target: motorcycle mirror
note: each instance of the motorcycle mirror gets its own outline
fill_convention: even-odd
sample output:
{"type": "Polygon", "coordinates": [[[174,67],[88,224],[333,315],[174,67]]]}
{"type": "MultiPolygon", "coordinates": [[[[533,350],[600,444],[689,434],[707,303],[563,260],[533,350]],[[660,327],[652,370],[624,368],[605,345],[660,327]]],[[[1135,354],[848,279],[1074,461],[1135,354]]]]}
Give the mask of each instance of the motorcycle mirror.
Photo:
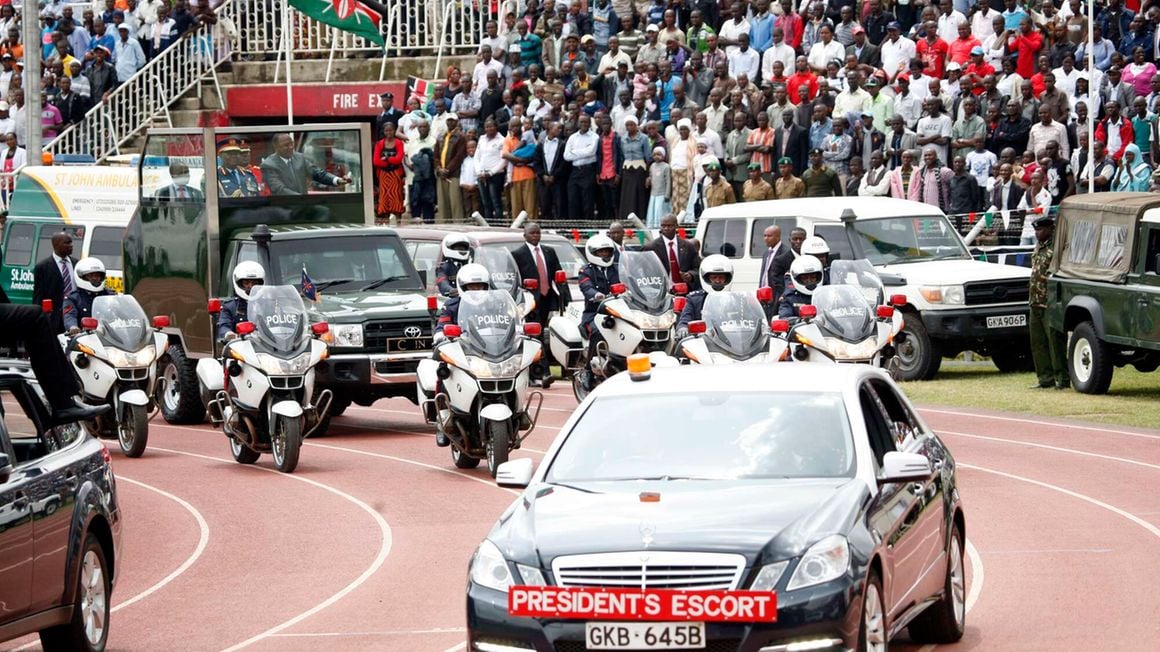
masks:
{"type": "Polygon", "coordinates": [[[688,287],[686,283],[676,283],[673,287],[673,293],[677,295],[684,295],[688,293],[688,287]]]}
{"type": "Polygon", "coordinates": [[[817,316],[817,308],[812,305],[803,305],[799,307],[799,316],[804,319],[808,319],[813,318],[817,316]]]}
{"type": "Polygon", "coordinates": [[[90,317],[82,318],[81,323],[82,328],[86,330],[95,330],[98,326],[98,320],[94,318],[90,317]]]}
{"type": "Polygon", "coordinates": [[[538,290],[538,280],[534,279],[527,279],[523,281],[523,285],[524,289],[533,292],[538,290]]]}
{"type": "Polygon", "coordinates": [[[890,303],[892,306],[899,307],[906,305],[907,299],[904,294],[895,294],[890,296],[890,303]]]}
{"type": "Polygon", "coordinates": [[[51,313],[53,310],[53,301],[50,299],[42,300],[41,305],[42,312],[47,313],[51,313]]]}
{"type": "Polygon", "coordinates": [[[251,322],[247,321],[237,323],[235,330],[237,334],[242,336],[247,335],[253,333],[255,329],[255,325],[251,322]]]}
{"type": "Polygon", "coordinates": [[[443,331],[444,335],[449,338],[455,338],[461,336],[462,330],[458,325],[452,324],[448,324],[444,326],[443,331]]]}
{"type": "Polygon", "coordinates": [[[221,307],[221,303],[220,299],[214,298],[209,300],[207,306],[207,311],[211,314],[216,314],[220,313],[221,307]]]}
{"type": "Polygon", "coordinates": [[[611,290],[612,294],[617,295],[622,294],[626,292],[626,288],[625,284],[621,283],[616,283],[611,286],[611,290]]]}
{"type": "Polygon", "coordinates": [[[701,320],[697,320],[689,323],[688,329],[689,333],[695,335],[699,335],[705,333],[707,329],[707,326],[705,322],[701,320]]]}
{"type": "Polygon", "coordinates": [[[679,296],[673,299],[673,308],[674,312],[678,313],[682,313],[687,303],[687,299],[683,296],[679,296]]]}
{"type": "Polygon", "coordinates": [[[555,282],[558,284],[563,284],[567,282],[567,276],[566,272],[562,270],[558,270],[555,275],[555,282]]]}
{"type": "Polygon", "coordinates": [[[542,332],[542,324],[535,322],[529,322],[524,324],[523,328],[524,334],[530,337],[539,337],[542,332]]]}
{"type": "Polygon", "coordinates": [[[773,289],[767,286],[766,287],[762,287],[757,290],[756,295],[759,302],[764,303],[770,303],[773,299],[773,289]]]}
{"type": "Polygon", "coordinates": [[[164,315],[154,316],[152,323],[154,328],[161,329],[166,328],[170,326],[170,320],[168,316],[164,315]]]}
{"type": "Polygon", "coordinates": [[[427,296],[427,311],[433,312],[437,310],[438,306],[437,297],[433,295],[429,295],[431,296],[427,296]]]}
{"type": "Polygon", "coordinates": [[[770,324],[772,333],[788,333],[790,325],[788,320],[784,319],[773,319],[770,324]]]}
{"type": "Polygon", "coordinates": [[[311,325],[311,330],[314,335],[319,336],[323,335],[329,332],[329,327],[327,322],[319,322],[311,325]]]}
{"type": "Polygon", "coordinates": [[[877,317],[883,319],[892,319],[894,314],[894,306],[884,305],[882,306],[878,306],[876,312],[877,317]]]}

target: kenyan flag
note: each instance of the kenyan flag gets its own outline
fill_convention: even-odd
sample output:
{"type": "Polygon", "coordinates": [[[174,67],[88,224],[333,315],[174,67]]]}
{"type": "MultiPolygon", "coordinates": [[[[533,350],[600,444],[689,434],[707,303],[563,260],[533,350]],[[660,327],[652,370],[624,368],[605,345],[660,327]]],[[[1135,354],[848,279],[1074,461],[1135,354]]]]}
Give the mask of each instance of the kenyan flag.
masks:
{"type": "Polygon", "coordinates": [[[380,31],[380,21],[386,7],[375,0],[288,0],[289,4],[300,12],[313,19],[351,33],[382,46],[386,43],[380,31]]]}

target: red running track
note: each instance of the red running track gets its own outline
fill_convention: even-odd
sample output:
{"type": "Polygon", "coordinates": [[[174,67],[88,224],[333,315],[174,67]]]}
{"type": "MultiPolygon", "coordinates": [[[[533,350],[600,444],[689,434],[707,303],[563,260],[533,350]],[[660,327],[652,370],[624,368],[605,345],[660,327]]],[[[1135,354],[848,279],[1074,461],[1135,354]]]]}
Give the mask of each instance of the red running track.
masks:
{"type": "MultiPolygon", "coordinates": [[[[334,419],[330,436],[307,441],[297,473],[287,477],[272,470],[268,455],[252,468],[233,463],[220,431],[152,423],[149,451],[136,461],[113,453],[126,517],[124,567],[114,595],[110,650],[387,650],[440,652],[463,649],[465,567],[472,551],[516,493],[496,487],[484,470],[455,471],[447,449],[438,448],[415,407],[405,400],[391,400],[369,408],[351,407],[343,417],[334,419]]],[[[1160,501],[1154,489],[1160,476],[1160,431],[1106,428],[934,408],[921,411],[929,424],[945,438],[961,467],[960,482],[967,515],[969,608],[967,636],[954,650],[1153,649],[1160,636],[1160,599],[1153,589],[1160,581],[1160,501]]],[[[576,405],[567,386],[559,383],[546,396],[540,426],[515,455],[538,460],[576,405]]],[[[31,637],[0,645],[0,649],[39,648],[31,637]]],[[[902,640],[896,649],[920,649],[902,640]]]]}

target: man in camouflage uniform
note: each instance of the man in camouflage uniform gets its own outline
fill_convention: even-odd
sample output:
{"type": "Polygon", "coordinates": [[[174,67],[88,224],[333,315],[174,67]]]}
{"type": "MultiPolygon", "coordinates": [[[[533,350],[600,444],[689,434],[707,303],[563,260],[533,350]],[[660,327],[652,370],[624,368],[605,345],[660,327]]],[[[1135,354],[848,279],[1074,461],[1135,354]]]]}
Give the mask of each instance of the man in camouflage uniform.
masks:
{"type": "Polygon", "coordinates": [[[1053,257],[1055,222],[1053,216],[1042,216],[1035,220],[1033,225],[1037,242],[1032,258],[1032,269],[1029,292],[1030,314],[1029,322],[1031,351],[1038,381],[1032,388],[1056,388],[1061,390],[1070,388],[1066,357],[1066,335],[1049,328],[1045,316],[1047,305],[1047,281],[1053,257]]]}

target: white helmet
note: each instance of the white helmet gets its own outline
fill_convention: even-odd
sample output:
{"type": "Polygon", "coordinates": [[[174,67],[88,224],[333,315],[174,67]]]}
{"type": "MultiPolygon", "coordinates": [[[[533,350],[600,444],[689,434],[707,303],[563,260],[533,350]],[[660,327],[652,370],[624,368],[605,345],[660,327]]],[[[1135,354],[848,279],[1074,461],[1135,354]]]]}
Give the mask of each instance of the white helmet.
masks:
{"type": "Polygon", "coordinates": [[[734,271],[731,261],[723,255],[719,254],[714,254],[704,258],[699,268],[699,272],[702,283],[702,289],[708,293],[724,292],[729,291],[733,279],[734,271]],[[716,285],[712,284],[708,277],[712,274],[723,274],[728,277],[724,284],[716,285]]]}
{"type": "Polygon", "coordinates": [[[243,261],[235,266],[232,276],[235,293],[238,297],[248,301],[250,297],[249,291],[241,286],[241,281],[246,280],[252,280],[258,285],[264,284],[265,278],[265,273],[263,268],[257,261],[243,261]]]}
{"type": "Polygon", "coordinates": [[[461,293],[468,291],[470,285],[484,284],[490,290],[490,275],[487,269],[483,265],[476,263],[471,263],[462,266],[459,270],[456,277],[456,284],[461,293]]]}
{"type": "Polygon", "coordinates": [[[588,240],[585,246],[585,251],[586,257],[590,263],[603,267],[610,267],[615,256],[616,246],[613,240],[606,235],[598,234],[588,240]],[[606,259],[597,253],[603,250],[611,251],[606,259]]]}
{"type": "Polygon", "coordinates": [[[442,254],[445,259],[457,260],[465,263],[469,259],[470,251],[470,242],[466,235],[459,233],[450,233],[445,235],[442,241],[442,254]],[[459,250],[454,248],[458,245],[466,246],[466,250],[459,250]]]}
{"type": "Polygon", "coordinates": [[[821,263],[815,256],[802,254],[791,265],[789,273],[795,290],[810,296],[823,282],[823,268],[821,263]]]}
{"type": "Polygon", "coordinates": [[[95,293],[100,292],[105,289],[105,283],[106,271],[105,267],[101,261],[94,257],[87,257],[77,262],[74,269],[74,274],[76,287],[80,289],[95,293]],[[95,273],[100,273],[100,282],[95,284],[87,280],[86,276],[95,273]]]}
{"type": "Polygon", "coordinates": [[[803,255],[817,256],[830,254],[830,250],[825,240],[819,236],[811,236],[804,241],[801,246],[800,253],[803,255]]]}

